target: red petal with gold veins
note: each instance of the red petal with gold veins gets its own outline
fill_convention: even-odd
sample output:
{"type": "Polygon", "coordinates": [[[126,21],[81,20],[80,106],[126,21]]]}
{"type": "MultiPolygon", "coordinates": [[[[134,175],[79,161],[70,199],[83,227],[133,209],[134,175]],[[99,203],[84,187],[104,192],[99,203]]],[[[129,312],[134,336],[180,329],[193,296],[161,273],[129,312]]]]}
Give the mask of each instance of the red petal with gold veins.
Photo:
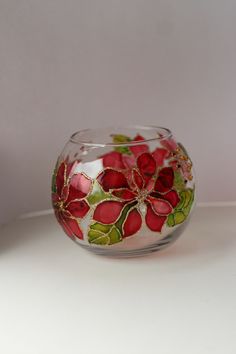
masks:
{"type": "Polygon", "coordinates": [[[159,215],[169,215],[172,211],[172,207],[169,202],[163,199],[154,198],[150,196],[146,199],[150,202],[155,213],[159,215]]]}
{"type": "Polygon", "coordinates": [[[68,218],[63,217],[63,223],[61,224],[64,229],[69,236],[74,236],[80,239],[83,239],[83,234],[81,229],[77,221],[74,219],[68,217],[68,218]]]}
{"type": "Polygon", "coordinates": [[[93,219],[104,224],[111,224],[115,222],[118,218],[119,217],[121,212],[124,205],[122,202],[114,201],[105,201],[99,204],[98,204],[94,212],[93,219]]]}
{"type": "MultiPolygon", "coordinates": [[[[141,154],[149,151],[149,148],[147,144],[142,144],[138,145],[130,146],[129,148],[134,155],[136,157],[137,157],[141,154]]],[[[145,140],[142,136],[138,134],[133,140],[134,142],[137,141],[137,142],[145,140]]]]}
{"type": "Polygon", "coordinates": [[[98,181],[103,188],[104,191],[107,192],[111,189],[127,188],[129,187],[128,184],[127,180],[123,173],[112,169],[107,169],[102,172],[102,174],[101,172],[97,178],[98,181]]]}
{"type": "Polygon", "coordinates": [[[139,172],[135,169],[134,168],[132,172],[133,174],[133,180],[137,188],[140,190],[144,187],[144,181],[142,177],[139,172]]]}
{"type": "Polygon", "coordinates": [[[163,166],[164,162],[164,160],[168,157],[169,153],[169,151],[165,149],[161,148],[156,148],[152,154],[153,157],[156,162],[157,166],[163,166]]]}
{"type": "Polygon", "coordinates": [[[71,238],[74,239],[74,237],[76,237],[80,239],[83,239],[83,234],[76,220],[72,219],[69,217],[68,217],[62,213],[57,211],[55,211],[56,218],[66,234],[71,238]]]}
{"type": "Polygon", "coordinates": [[[114,151],[103,155],[101,157],[103,160],[103,165],[105,168],[108,167],[120,169],[124,169],[125,167],[122,158],[122,154],[118,152],[114,151]]]}
{"type": "Polygon", "coordinates": [[[140,214],[136,207],[129,212],[127,217],[124,223],[123,228],[123,233],[124,231],[123,237],[127,237],[132,235],[136,233],[140,230],[142,223],[142,219],[140,214]]]}
{"type": "Polygon", "coordinates": [[[82,218],[86,215],[90,208],[89,207],[89,206],[85,200],[81,200],[79,201],[71,202],[66,208],[67,211],[69,211],[71,215],[77,218],[82,218]]]}
{"type": "Polygon", "coordinates": [[[171,190],[171,191],[163,195],[162,194],[162,198],[163,198],[169,202],[172,206],[172,207],[176,207],[180,201],[180,199],[177,192],[175,190],[171,190]]]}
{"type": "Polygon", "coordinates": [[[158,215],[155,213],[150,205],[151,204],[147,204],[147,212],[145,217],[146,223],[149,229],[153,231],[161,232],[163,226],[167,218],[166,216],[162,216],[158,215]]]}
{"type": "Polygon", "coordinates": [[[170,167],[166,167],[160,170],[160,171],[154,187],[155,191],[162,193],[164,193],[168,191],[172,188],[174,180],[174,173],[172,168],[170,167]]]}
{"type": "Polygon", "coordinates": [[[59,167],[57,171],[56,180],[56,187],[57,193],[60,197],[61,193],[61,192],[65,182],[65,172],[66,166],[64,162],[62,162],[59,167]]]}
{"type": "Polygon", "coordinates": [[[118,198],[119,198],[126,201],[127,200],[129,201],[135,199],[136,195],[137,195],[136,193],[131,191],[131,190],[125,188],[123,189],[118,190],[118,189],[112,192],[112,194],[118,198]]]}
{"type": "Polygon", "coordinates": [[[79,173],[78,174],[74,174],[71,178],[69,186],[69,194],[67,200],[67,202],[69,202],[76,199],[80,199],[86,197],[89,192],[91,188],[92,183],[91,179],[83,174],[79,173]]]}
{"type": "Polygon", "coordinates": [[[154,159],[150,153],[144,153],[138,157],[137,161],[137,165],[140,173],[145,180],[146,182],[155,174],[156,170],[156,163],[154,159]]]}

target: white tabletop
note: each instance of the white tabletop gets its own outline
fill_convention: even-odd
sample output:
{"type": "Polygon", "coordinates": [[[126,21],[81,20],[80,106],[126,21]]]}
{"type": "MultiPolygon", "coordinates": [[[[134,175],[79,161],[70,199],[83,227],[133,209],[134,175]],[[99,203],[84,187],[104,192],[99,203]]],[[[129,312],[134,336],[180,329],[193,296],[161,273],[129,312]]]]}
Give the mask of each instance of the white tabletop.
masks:
{"type": "Polygon", "coordinates": [[[147,257],[128,259],[111,259],[93,255],[77,246],[65,236],[52,215],[43,216],[16,221],[4,227],[1,233],[0,244],[0,354],[136,354],[236,354],[236,207],[201,208],[198,206],[187,229],[178,241],[168,249],[147,257]]]}

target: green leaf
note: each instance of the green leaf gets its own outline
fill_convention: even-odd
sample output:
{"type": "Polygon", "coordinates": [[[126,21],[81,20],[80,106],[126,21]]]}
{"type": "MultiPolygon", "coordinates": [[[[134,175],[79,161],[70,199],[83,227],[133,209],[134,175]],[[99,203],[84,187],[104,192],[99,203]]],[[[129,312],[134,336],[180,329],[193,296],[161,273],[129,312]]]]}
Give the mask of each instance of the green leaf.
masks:
{"type": "Polygon", "coordinates": [[[129,204],[125,206],[123,210],[122,211],[120,218],[118,220],[115,225],[116,225],[116,226],[119,230],[122,235],[123,230],[122,232],[122,226],[125,220],[129,210],[135,205],[137,204],[136,200],[135,202],[129,204]]]}
{"type": "Polygon", "coordinates": [[[90,224],[90,229],[98,231],[102,233],[108,233],[110,230],[112,226],[113,225],[107,225],[96,222],[97,223],[95,223],[91,225],[90,224]]]}
{"type": "MultiPolygon", "coordinates": [[[[113,143],[117,143],[118,144],[122,143],[124,144],[131,141],[131,138],[127,136],[119,134],[115,135],[112,135],[113,141],[113,143]]],[[[124,146],[115,147],[114,150],[123,154],[126,154],[131,155],[131,151],[130,150],[127,146],[124,145],[124,146]]]]}
{"type": "Polygon", "coordinates": [[[108,232],[108,236],[110,240],[109,244],[114,244],[120,242],[122,240],[121,235],[119,231],[116,227],[113,227],[109,233],[108,232]]]}
{"type": "Polygon", "coordinates": [[[95,224],[90,225],[90,229],[88,233],[88,239],[90,243],[101,245],[111,245],[120,242],[122,239],[120,232],[114,225],[106,225],[98,223],[93,223],[95,224]]]}
{"type": "Polygon", "coordinates": [[[174,185],[177,191],[182,191],[185,187],[185,183],[184,179],[182,175],[179,171],[174,171],[174,185]]]}
{"type": "Polygon", "coordinates": [[[96,239],[101,237],[102,236],[104,235],[100,232],[95,230],[91,230],[91,228],[88,233],[89,241],[89,242],[93,243],[91,242],[96,241],[96,239]]]}
{"type": "Polygon", "coordinates": [[[56,193],[56,179],[57,167],[57,165],[54,169],[52,177],[52,181],[51,186],[52,193],[56,193]]]}
{"type": "Polygon", "coordinates": [[[113,141],[113,143],[126,143],[131,141],[132,139],[129,137],[125,135],[119,134],[115,135],[112,135],[113,141]]]}
{"type": "Polygon", "coordinates": [[[111,198],[109,193],[105,193],[102,189],[98,182],[95,179],[93,186],[92,192],[91,193],[87,199],[87,200],[90,205],[96,204],[105,199],[111,198]]]}
{"type": "Polygon", "coordinates": [[[168,216],[167,223],[168,226],[171,227],[182,223],[185,221],[191,210],[192,205],[194,200],[194,190],[192,189],[187,189],[180,192],[180,201],[174,210],[174,212],[168,216]]]}

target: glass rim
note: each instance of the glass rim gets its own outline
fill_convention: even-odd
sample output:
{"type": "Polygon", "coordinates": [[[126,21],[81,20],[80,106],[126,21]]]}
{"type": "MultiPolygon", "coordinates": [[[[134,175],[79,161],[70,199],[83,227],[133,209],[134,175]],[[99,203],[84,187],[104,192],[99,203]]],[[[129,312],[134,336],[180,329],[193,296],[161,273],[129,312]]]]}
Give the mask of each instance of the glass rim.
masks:
{"type": "Polygon", "coordinates": [[[115,143],[111,142],[103,142],[105,143],[93,142],[92,142],[87,139],[85,140],[80,136],[84,133],[102,131],[109,128],[109,126],[100,128],[91,128],[79,130],[72,134],[69,140],[71,142],[80,145],[94,147],[106,147],[113,146],[111,147],[131,146],[135,146],[154,141],[160,141],[165,140],[172,137],[172,133],[170,129],[164,127],[151,125],[132,125],[126,126],[122,125],[120,126],[116,126],[110,127],[111,131],[111,136],[113,135],[112,132],[113,129],[131,129],[136,130],[134,129],[145,130],[154,130],[158,131],[158,130],[162,131],[163,134],[156,136],[152,138],[148,138],[143,140],[137,141],[131,141],[115,143]]]}

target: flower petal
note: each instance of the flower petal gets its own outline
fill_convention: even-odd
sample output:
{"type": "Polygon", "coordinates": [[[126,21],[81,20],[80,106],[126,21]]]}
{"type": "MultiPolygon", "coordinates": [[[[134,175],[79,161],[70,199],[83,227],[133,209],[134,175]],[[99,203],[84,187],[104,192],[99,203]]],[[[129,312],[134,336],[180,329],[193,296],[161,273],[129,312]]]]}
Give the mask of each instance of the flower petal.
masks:
{"type": "MultiPolygon", "coordinates": [[[[139,145],[140,144],[132,146],[129,147],[131,151],[134,155],[136,157],[137,157],[141,154],[149,151],[149,148],[147,144],[141,144],[139,145]]],[[[137,142],[145,140],[141,135],[137,134],[135,138],[134,137],[133,141],[137,141],[137,142]]]]}
{"type": "Polygon", "coordinates": [[[67,200],[67,202],[69,202],[73,200],[83,198],[88,195],[92,185],[92,183],[91,179],[87,176],[81,173],[76,173],[78,174],[75,174],[71,177],[69,185],[69,194],[67,200]]]}
{"type": "Polygon", "coordinates": [[[104,191],[107,192],[111,189],[127,188],[129,187],[128,184],[127,180],[123,173],[112,169],[107,169],[102,172],[101,172],[97,178],[98,181],[103,188],[104,191]]]}
{"type": "Polygon", "coordinates": [[[178,144],[177,143],[173,138],[168,138],[170,139],[165,139],[161,140],[161,142],[162,146],[163,146],[170,151],[173,151],[177,149],[178,148],[178,144]]]}
{"type": "Polygon", "coordinates": [[[122,199],[123,200],[130,200],[128,201],[135,199],[136,195],[136,193],[131,191],[132,190],[125,188],[121,188],[123,189],[118,189],[113,191],[112,194],[118,198],[122,199]]]}
{"type": "Polygon", "coordinates": [[[73,161],[75,162],[68,162],[66,165],[66,176],[67,178],[73,175],[76,168],[80,161],[78,160],[73,161]]]}
{"type": "Polygon", "coordinates": [[[164,193],[168,191],[172,188],[174,180],[174,172],[172,168],[170,167],[166,167],[160,170],[160,171],[154,187],[155,191],[162,193],[164,193]]]}
{"type": "Polygon", "coordinates": [[[65,231],[68,235],[69,237],[74,236],[80,239],[83,239],[83,234],[81,229],[78,223],[78,221],[69,217],[65,218],[65,217],[62,218],[63,222],[62,224],[61,224],[65,231]]]}
{"type": "Polygon", "coordinates": [[[51,195],[52,198],[52,202],[53,204],[59,202],[60,201],[60,197],[56,194],[58,193],[52,193],[52,197],[51,195]]]}
{"type": "Polygon", "coordinates": [[[123,237],[127,237],[132,235],[136,233],[140,230],[142,223],[142,219],[140,214],[136,207],[129,212],[127,217],[124,223],[123,228],[123,237]]]}
{"type": "Polygon", "coordinates": [[[169,155],[169,151],[165,149],[161,148],[157,148],[153,151],[152,155],[156,162],[156,165],[159,166],[163,166],[164,162],[164,161],[169,155]]]}
{"type": "Polygon", "coordinates": [[[139,172],[135,169],[132,170],[133,176],[133,181],[137,189],[141,190],[144,186],[144,181],[142,177],[139,172]]]}
{"type": "Polygon", "coordinates": [[[150,203],[153,209],[153,211],[159,215],[169,215],[172,211],[172,207],[168,201],[162,199],[156,198],[149,196],[147,199],[150,203]]]}
{"type": "Polygon", "coordinates": [[[122,160],[125,167],[126,168],[130,168],[134,167],[136,163],[136,159],[134,155],[128,155],[122,154],[122,160]]]}
{"type": "Polygon", "coordinates": [[[120,169],[124,169],[125,167],[122,158],[122,154],[119,152],[114,151],[110,152],[101,156],[101,157],[103,160],[103,165],[105,168],[107,167],[120,169]]]}
{"type": "Polygon", "coordinates": [[[90,208],[89,207],[89,206],[85,200],[78,200],[80,201],[76,201],[69,203],[69,204],[66,208],[66,210],[70,212],[71,215],[77,218],[82,218],[86,215],[90,208]]]}
{"type": "Polygon", "coordinates": [[[169,202],[172,206],[173,208],[177,206],[180,201],[180,199],[177,192],[174,190],[172,190],[167,193],[163,195],[162,194],[162,198],[163,198],[169,202]]]}
{"type": "Polygon", "coordinates": [[[62,189],[66,181],[65,180],[65,174],[66,166],[64,162],[62,162],[59,167],[57,171],[56,180],[56,187],[57,193],[60,197],[62,189]]]}
{"type": "Polygon", "coordinates": [[[142,176],[144,178],[146,182],[155,174],[156,170],[156,163],[154,159],[150,153],[144,153],[140,155],[137,160],[137,165],[142,176]]]}
{"type": "Polygon", "coordinates": [[[69,191],[69,187],[70,186],[66,185],[62,188],[61,195],[61,200],[66,201],[68,196],[69,191]]]}
{"type": "Polygon", "coordinates": [[[93,215],[93,219],[104,224],[110,224],[115,223],[118,218],[120,215],[124,205],[124,203],[116,201],[104,201],[97,205],[93,215]]]}
{"type": "Polygon", "coordinates": [[[63,213],[59,212],[56,210],[55,209],[55,214],[57,219],[64,231],[69,237],[73,239],[75,237],[80,238],[78,239],[83,239],[83,234],[79,226],[77,221],[67,216],[63,213]]]}
{"type": "Polygon", "coordinates": [[[166,216],[161,216],[156,214],[153,210],[150,204],[147,204],[147,210],[145,218],[148,228],[153,231],[161,232],[163,226],[167,218],[166,216]]]}

